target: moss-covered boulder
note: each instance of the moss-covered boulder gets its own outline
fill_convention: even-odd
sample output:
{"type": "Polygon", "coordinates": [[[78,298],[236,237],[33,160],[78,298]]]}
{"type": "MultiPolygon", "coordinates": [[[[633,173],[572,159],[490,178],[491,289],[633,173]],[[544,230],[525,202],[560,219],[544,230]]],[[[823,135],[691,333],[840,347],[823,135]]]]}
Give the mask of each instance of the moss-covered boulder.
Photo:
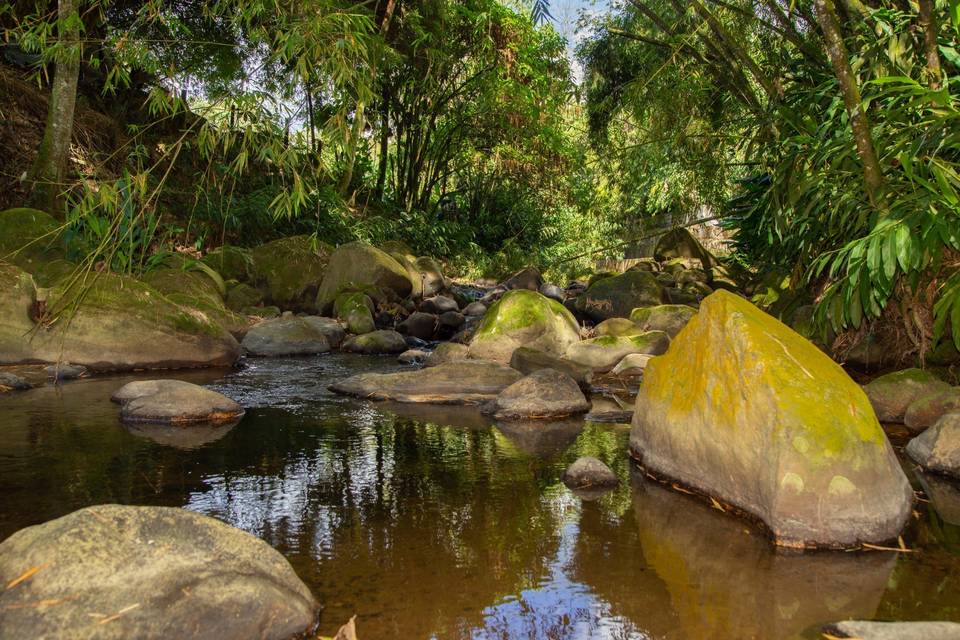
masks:
{"type": "Polygon", "coordinates": [[[631,320],[626,318],[609,318],[596,325],[594,332],[597,337],[610,336],[615,336],[613,337],[636,335],[644,332],[646,330],[631,320]]]}
{"type": "Polygon", "coordinates": [[[661,331],[652,331],[628,336],[603,336],[590,339],[571,345],[564,354],[564,358],[589,368],[598,373],[610,371],[626,356],[632,354],[659,355],[666,351],[670,342],[669,336],[661,331]]]}
{"type": "Polygon", "coordinates": [[[59,231],[60,226],[54,218],[45,212],[28,208],[15,208],[0,212],[0,259],[19,266],[31,274],[43,263],[55,259],[65,257],[59,231]]]}
{"type": "Polygon", "coordinates": [[[665,301],[663,289],[652,272],[641,271],[628,271],[617,276],[601,279],[590,286],[576,301],[576,309],[596,322],[616,317],[627,318],[634,308],[658,305],[665,301]]]}
{"type": "Polygon", "coordinates": [[[412,291],[412,284],[408,270],[394,258],[382,250],[365,243],[355,242],[339,246],[332,254],[316,298],[316,306],[324,314],[330,310],[337,295],[347,290],[355,290],[359,287],[369,287],[382,290],[389,290],[401,298],[409,295],[412,291]]]}
{"type": "Polygon", "coordinates": [[[226,280],[235,280],[242,283],[248,283],[253,280],[255,268],[252,252],[248,249],[231,245],[225,245],[211,251],[202,258],[202,262],[217,272],[226,280]]]}
{"type": "Polygon", "coordinates": [[[16,266],[0,264],[0,364],[66,361],[96,370],[125,370],[232,365],[240,355],[239,345],[230,333],[203,311],[175,303],[144,282],[107,273],[95,274],[82,286],[78,284],[67,291],[63,284],[51,289],[42,305],[37,304],[35,287],[30,276],[16,266]]]}
{"type": "Polygon", "coordinates": [[[337,296],[334,303],[334,316],[345,324],[348,332],[359,335],[372,332],[376,329],[373,316],[374,305],[369,296],[359,292],[343,293],[337,296]]]}
{"type": "Polygon", "coordinates": [[[316,311],[316,295],[325,274],[332,251],[332,247],[307,235],[300,235],[276,240],[255,248],[252,252],[254,279],[255,283],[264,293],[267,302],[286,310],[312,312],[316,311]]]}
{"type": "Polygon", "coordinates": [[[637,400],[630,443],[631,453],[652,473],[664,476],[727,502],[764,521],[780,545],[852,546],[862,542],[881,542],[897,536],[910,513],[913,493],[862,389],[831,359],[785,325],[733,294],[720,290],[705,300],[697,316],[680,332],[665,355],[649,361],[637,400]]]}
{"type": "Polygon", "coordinates": [[[516,348],[525,346],[559,356],[571,345],[579,341],[579,327],[573,315],[559,303],[528,289],[515,289],[504,294],[502,298],[492,305],[483,318],[470,343],[470,358],[509,363],[516,348]]]}
{"type": "Polygon", "coordinates": [[[680,331],[696,314],[696,309],[686,305],[657,305],[659,306],[637,308],[631,312],[630,319],[645,331],[665,331],[671,338],[676,336],[680,331]]]}
{"type": "Polygon", "coordinates": [[[259,305],[263,302],[263,295],[261,291],[246,283],[240,282],[228,287],[227,294],[225,300],[225,306],[229,309],[236,312],[240,312],[249,307],[255,307],[259,305]]]}
{"type": "Polygon", "coordinates": [[[369,355],[398,354],[407,350],[408,346],[402,335],[392,330],[377,330],[363,335],[352,336],[345,340],[342,346],[344,351],[369,355]]]}
{"type": "Polygon", "coordinates": [[[948,389],[950,385],[938,378],[932,372],[911,368],[880,376],[864,386],[864,390],[874,409],[880,422],[903,422],[908,407],[921,397],[935,394],[948,389]]]}
{"type": "Polygon", "coordinates": [[[445,342],[438,345],[425,361],[425,366],[428,367],[438,366],[450,362],[465,360],[468,356],[469,348],[465,345],[452,342],[445,342]]]}
{"type": "Polygon", "coordinates": [[[911,430],[917,432],[924,430],[936,423],[942,416],[949,413],[960,412],[960,387],[951,387],[922,395],[909,405],[905,413],[903,422],[911,430]]]}
{"type": "Polygon", "coordinates": [[[197,310],[229,331],[234,337],[243,338],[250,325],[249,319],[226,307],[222,293],[224,285],[220,275],[206,267],[198,269],[160,268],[149,272],[142,278],[144,282],[159,291],[169,300],[186,308],[197,310]]]}
{"type": "Polygon", "coordinates": [[[697,238],[692,235],[688,229],[681,227],[677,227],[663,235],[658,241],[654,250],[654,256],[657,261],[664,262],[673,259],[695,260],[700,262],[704,270],[709,270],[716,262],[716,258],[704,248],[697,238]]]}

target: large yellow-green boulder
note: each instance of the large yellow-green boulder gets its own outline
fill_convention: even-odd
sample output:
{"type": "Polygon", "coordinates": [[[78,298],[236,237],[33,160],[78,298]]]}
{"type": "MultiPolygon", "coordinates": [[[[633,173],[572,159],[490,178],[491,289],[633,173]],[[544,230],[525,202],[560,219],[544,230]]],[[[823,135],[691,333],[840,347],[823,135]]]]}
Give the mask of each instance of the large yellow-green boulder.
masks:
{"type": "Polygon", "coordinates": [[[344,291],[365,288],[384,291],[389,290],[401,298],[410,295],[412,291],[412,284],[408,270],[389,254],[371,245],[359,241],[340,246],[333,252],[318,291],[316,299],[316,306],[321,313],[329,313],[337,296],[344,291]]]}
{"type": "Polygon", "coordinates": [[[637,400],[630,443],[631,453],[653,474],[670,478],[733,505],[765,522],[779,544],[791,546],[849,546],[864,542],[882,542],[897,536],[910,513],[913,493],[862,389],[833,361],[790,328],[733,294],[720,290],[704,300],[699,312],[675,338],[666,354],[649,361],[637,400]]]}
{"type": "Polygon", "coordinates": [[[91,274],[85,285],[77,284],[70,288],[62,284],[44,293],[39,300],[32,277],[14,265],[0,263],[0,364],[66,361],[96,370],[125,370],[232,365],[240,355],[239,344],[229,332],[202,310],[176,304],[149,285],[135,279],[107,273],[91,274]]]}
{"type": "Polygon", "coordinates": [[[263,292],[268,303],[286,310],[312,312],[316,310],[315,301],[317,292],[326,271],[332,250],[330,246],[308,235],[301,235],[284,238],[267,243],[256,248],[252,252],[254,282],[263,292]]]}
{"type": "Polygon", "coordinates": [[[509,363],[515,350],[521,347],[528,347],[559,357],[572,345],[579,342],[579,326],[572,314],[559,303],[534,291],[523,289],[507,291],[485,314],[470,343],[469,358],[509,363]]]}
{"type": "Polygon", "coordinates": [[[634,270],[619,275],[598,280],[576,299],[576,309],[597,323],[613,317],[628,318],[634,308],[659,305],[666,300],[663,289],[653,273],[644,271],[634,270]]]}

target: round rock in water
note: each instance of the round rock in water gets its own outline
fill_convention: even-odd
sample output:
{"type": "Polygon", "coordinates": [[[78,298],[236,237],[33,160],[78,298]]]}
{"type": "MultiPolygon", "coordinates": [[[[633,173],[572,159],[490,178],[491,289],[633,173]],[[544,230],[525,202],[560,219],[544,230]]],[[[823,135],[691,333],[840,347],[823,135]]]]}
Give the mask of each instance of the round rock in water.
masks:
{"type": "Polygon", "coordinates": [[[239,420],[244,414],[244,410],[238,403],[222,394],[200,386],[180,381],[168,380],[132,382],[115,392],[111,399],[122,404],[121,421],[133,423],[172,424],[207,423],[224,423],[239,420]]]}
{"type": "Polygon", "coordinates": [[[496,418],[505,420],[516,419],[542,419],[561,418],[586,412],[590,409],[590,405],[576,381],[566,374],[556,370],[547,368],[538,370],[509,386],[498,395],[491,408],[496,418]]]}
{"type": "Polygon", "coordinates": [[[618,483],[618,479],[615,473],[605,464],[596,458],[589,456],[584,456],[579,458],[567,468],[563,475],[562,480],[567,487],[574,490],[589,490],[614,488],[618,483]]]}
{"type": "Polygon", "coordinates": [[[24,378],[8,372],[0,372],[0,393],[8,391],[21,391],[29,389],[33,387],[24,378]]]}
{"type": "Polygon", "coordinates": [[[77,379],[87,375],[87,368],[83,366],[66,363],[48,365],[44,370],[48,377],[55,381],[65,381],[77,379]]]}
{"type": "Polygon", "coordinates": [[[371,355],[382,354],[400,354],[408,349],[408,344],[402,335],[392,330],[378,330],[373,332],[359,336],[353,336],[344,342],[342,349],[349,352],[371,355]]]}
{"type": "Polygon", "coordinates": [[[951,413],[943,416],[931,427],[910,441],[906,447],[907,454],[915,461],[926,469],[960,479],[960,413],[951,413]]]}
{"type": "MultiPolygon", "coordinates": [[[[265,320],[252,327],[245,336],[241,346],[251,356],[271,357],[297,355],[310,355],[330,352],[332,342],[328,326],[312,322],[307,319],[283,314],[281,318],[265,320]]],[[[339,334],[342,340],[343,330],[339,329],[339,334]]]]}
{"type": "Polygon", "coordinates": [[[422,364],[430,355],[430,353],[421,349],[410,349],[405,351],[398,356],[398,361],[403,364],[422,364]]]}
{"type": "Polygon", "coordinates": [[[915,368],[911,368],[891,373],[878,377],[863,387],[880,422],[903,422],[908,407],[920,398],[935,395],[948,389],[950,385],[927,371],[915,368]]]}
{"type": "Polygon", "coordinates": [[[260,539],[216,520],[178,508],[98,505],[19,531],[0,544],[0,582],[13,586],[0,590],[1,636],[13,638],[94,638],[98,640],[247,638],[286,640],[314,629],[319,605],[284,557],[260,539]]]}

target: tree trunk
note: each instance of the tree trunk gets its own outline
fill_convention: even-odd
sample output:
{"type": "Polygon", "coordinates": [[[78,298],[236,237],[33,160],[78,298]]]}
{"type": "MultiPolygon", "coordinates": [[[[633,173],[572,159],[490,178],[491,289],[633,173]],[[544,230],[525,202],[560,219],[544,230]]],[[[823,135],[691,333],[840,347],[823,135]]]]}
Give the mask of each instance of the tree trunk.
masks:
{"type": "Polygon", "coordinates": [[[934,10],[933,0],[918,0],[919,10],[919,23],[923,30],[924,50],[927,65],[926,70],[928,77],[929,88],[935,91],[940,89],[942,77],[940,59],[938,49],[938,27],[934,10]]]}
{"type": "Polygon", "coordinates": [[[59,38],[65,43],[56,63],[44,133],[36,159],[28,175],[31,192],[27,202],[32,206],[58,216],[62,215],[63,201],[73,128],[80,62],[79,39],[79,19],[77,9],[77,0],[58,0],[58,24],[59,38]]]}
{"type": "Polygon", "coordinates": [[[870,201],[876,208],[881,206],[880,193],[883,187],[884,180],[872,139],[870,125],[862,105],[860,90],[849,62],[848,54],[842,38],[833,0],[815,0],[816,15],[825,39],[827,52],[838,80],[852,128],[857,151],[863,167],[865,188],[870,201]]]}
{"type": "Polygon", "coordinates": [[[365,121],[364,114],[364,105],[361,101],[356,107],[354,121],[351,129],[350,138],[346,150],[346,165],[339,186],[339,194],[345,198],[347,197],[349,188],[352,181],[358,145],[362,136],[365,121]]]}

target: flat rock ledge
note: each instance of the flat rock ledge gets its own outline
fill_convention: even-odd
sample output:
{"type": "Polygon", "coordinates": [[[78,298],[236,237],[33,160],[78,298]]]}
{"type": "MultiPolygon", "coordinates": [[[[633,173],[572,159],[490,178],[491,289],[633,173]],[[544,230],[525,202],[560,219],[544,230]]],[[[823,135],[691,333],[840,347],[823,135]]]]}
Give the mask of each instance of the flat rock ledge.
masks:
{"type": "Polygon", "coordinates": [[[3,638],[95,638],[99,640],[247,638],[289,640],[315,629],[319,604],[282,555],[256,537],[214,519],[178,508],[96,505],[17,532],[0,544],[0,581],[8,587],[0,591],[3,638]]]}
{"type": "Polygon", "coordinates": [[[384,374],[378,373],[363,373],[330,385],[329,389],[335,393],[378,400],[389,400],[406,403],[465,404],[479,404],[492,400],[501,392],[522,377],[520,373],[502,364],[485,361],[456,361],[418,370],[384,374]]]}
{"type": "Polygon", "coordinates": [[[823,631],[836,637],[863,640],[956,640],[960,639],[960,624],[951,622],[924,621],[920,622],[887,622],[865,621],[845,621],[828,625],[823,631]]]}
{"type": "Polygon", "coordinates": [[[244,414],[244,408],[233,400],[219,393],[194,384],[176,380],[148,380],[131,382],[119,389],[111,396],[111,400],[121,404],[121,420],[126,423],[139,423],[184,425],[193,423],[220,424],[238,421],[244,414]]]}

